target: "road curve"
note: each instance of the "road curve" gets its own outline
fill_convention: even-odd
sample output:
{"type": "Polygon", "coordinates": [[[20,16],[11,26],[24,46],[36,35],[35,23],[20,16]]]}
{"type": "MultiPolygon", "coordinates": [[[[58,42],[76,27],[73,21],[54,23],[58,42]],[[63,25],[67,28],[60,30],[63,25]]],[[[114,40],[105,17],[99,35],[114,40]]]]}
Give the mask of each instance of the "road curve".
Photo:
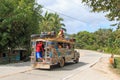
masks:
{"type": "Polygon", "coordinates": [[[15,79],[20,80],[37,80],[35,79],[44,80],[68,80],[74,76],[74,75],[78,74],[78,73],[83,71],[92,66],[100,59],[102,54],[98,52],[86,50],[78,50],[81,56],[79,61],[80,62],[76,64],[72,63],[66,63],[65,67],[61,68],[57,67],[59,66],[54,66],[52,70],[46,70],[36,69],[29,71],[25,72],[25,71],[20,73],[4,77],[0,79],[1,80],[17,80],[15,79]]]}

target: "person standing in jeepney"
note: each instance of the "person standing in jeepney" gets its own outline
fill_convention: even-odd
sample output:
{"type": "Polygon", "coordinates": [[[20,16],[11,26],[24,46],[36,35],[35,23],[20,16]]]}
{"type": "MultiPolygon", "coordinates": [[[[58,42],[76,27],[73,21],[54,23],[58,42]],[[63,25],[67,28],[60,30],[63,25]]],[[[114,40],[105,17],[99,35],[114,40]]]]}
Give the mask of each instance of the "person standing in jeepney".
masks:
{"type": "Polygon", "coordinates": [[[36,58],[38,62],[38,58],[39,59],[43,61],[43,54],[42,53],[44,52],[43,45],[42,41],[39,41],[36,45],[36,58]]]}
{"type": "Polygon", "coordinates": [[[64,38],[64,33],[63,29],[60,29],[60,30],[57,37],[60,38],[64,38]]]}

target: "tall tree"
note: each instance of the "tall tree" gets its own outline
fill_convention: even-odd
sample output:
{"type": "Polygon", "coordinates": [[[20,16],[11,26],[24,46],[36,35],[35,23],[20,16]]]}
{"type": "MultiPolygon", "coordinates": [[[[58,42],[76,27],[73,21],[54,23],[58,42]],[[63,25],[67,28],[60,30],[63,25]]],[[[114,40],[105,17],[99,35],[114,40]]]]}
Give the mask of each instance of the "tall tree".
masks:
{"type": "Polygon", "coordinates": [[[99,30],[93,33],[90,33],[86,31],[80,32],[73,36],[77,37],[76,38],[77,46],[77,48],[90,49],[95,50],[99,50],[97,49],[103,50],[110,53],[120,54],[120,30],[119,29],[115,31],[114,31],[111,29],[99,29],[99,30]]]}
{"type": "Polygon", "coordinates": [[[61,28],[66,31],[65,27],[64,29],[65,25],[62,23],[63,19],[64,18],[59,17],[59,15],[55,13],[56,14],[52,14],[53,18],[52,17],[53,23],[53,30],[57,32],[60,30],[58,29],[62,29],[61,28]]]}
{"type": "Polygon", "coordinates": [[[87,48],[92,46],[93,45],[94,45],[95,40],[96,40],[94,36],[95,35],[86,31],[81,32],[77,33],[76,38],[77,46],[76,44],[77,48],[87,48]]]}
{"type": "Polygon", "coordinates": [[[43,16],[39,26],[40,28],[41,33],[43,31],[54,31],[58,32],[60,28],[63,28],[61,27],[66,26],[62,23],[63,19],[64,18],[59,17],[59,15],[55,13],[50,13],[46,12],[44,16],[43,16]]]}
{"type": "Polygon", "coordinates": [[[37,32],[36,29],[37,31],[39,27],[38,27],[40,19],[41,14],[42,10],[41,12],[41,6],[36,4],[35,1],[36,0],[0,0],[0,6],[1,4],[0,11],[0,22],[1,20],[0,25],[0,51],[1,51],[8,48],[8,47],[12,48],[17,47],[28,47],[28,46],[30,39],[30,35],[33,33],[37,32]]]}
{"type": "Polygon", "coordinates": [[[114,46],[115,45],[114,47],[119,48],[120,48],[120,29],[119,29],[114,32],[115,36],[114,46]]]}
{"type": "Polygon", "coordinates": [[[97,45],[99,45],[99,47],[106,47],[107,46],[108,38],[109,40],[112,35],[112,29],[100,29],[97,31],[93,33],[97,36],[95,36],[97,40],[96,41],[97,45]]]}
{"type": "Polygon", "coordinates": [[[110,21],[118,21],[118,23],[116,25],[120,26],[120,0],[82,0],[82,2],[87,4],[87,5],[91,7],[89,8],[91,8],[93,12],[101,12],[99,11],[107,12],[107,15],[106,15],[110,21]]]}
{"type": "Polygon", "coordinates": [[[40,32],[49,31],[52,29],[52,17],[51,13],[46,12],[44,15],[43,17],[42,15],[41,23],[40,21],[39,28],[40,32]]]}

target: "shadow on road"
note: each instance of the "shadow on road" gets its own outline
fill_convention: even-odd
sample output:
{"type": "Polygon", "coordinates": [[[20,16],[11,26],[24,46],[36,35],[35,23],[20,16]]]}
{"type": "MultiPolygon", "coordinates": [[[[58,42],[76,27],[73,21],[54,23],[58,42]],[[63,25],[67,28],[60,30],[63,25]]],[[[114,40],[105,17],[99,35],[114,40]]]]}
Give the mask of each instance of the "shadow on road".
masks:
{"type": "Polygon", "coordinates": [[[80,62],[76,63],[70,62],[68,64],[67,62],[63,68],[62,66],[62,68],[57,65],[52,66],[50,70],[42,69],[36,69],[34,70],[38,70],[51,71],[63,71],[61,70],[66,71],[68,71],[76,69],[83,66],[87,65],[89,63],[80,62]]]}

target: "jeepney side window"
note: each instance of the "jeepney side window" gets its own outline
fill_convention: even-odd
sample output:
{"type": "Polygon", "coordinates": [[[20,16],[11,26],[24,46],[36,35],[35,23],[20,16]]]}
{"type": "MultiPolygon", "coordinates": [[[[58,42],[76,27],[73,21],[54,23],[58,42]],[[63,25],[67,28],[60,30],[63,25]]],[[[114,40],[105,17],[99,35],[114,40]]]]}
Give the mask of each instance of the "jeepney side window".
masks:
{"type": "Polygon", "coordinates": [[[49,41],[47,42],[47,46],[49,46],[53,44],[53,42],[49,41]]]}
{"type": "Polygon", "coordinates": [[[75,45],[73,45],[73,50],[75,47],[75,45]]]}
{"type": "Polygon", "coordinates": [[[63,48],[66,48],[67,44],[65,43],[63,43],[63,48]]]}
{"type": "Polygon", "coordinates": [[[66,46],[67,49],[71,49],[71,47],[69,43],[67,43],[66,46]]]}
{"type": "Polygon", "coordinates": [[[66,48],[66,43],[61,44],[63,45],[63,48],[66,48]]]}
{"type": "Polygon", "coordinates": [[[74,45],[72,44],[70,45],[72,49],[74,49],[74,45]]]}

